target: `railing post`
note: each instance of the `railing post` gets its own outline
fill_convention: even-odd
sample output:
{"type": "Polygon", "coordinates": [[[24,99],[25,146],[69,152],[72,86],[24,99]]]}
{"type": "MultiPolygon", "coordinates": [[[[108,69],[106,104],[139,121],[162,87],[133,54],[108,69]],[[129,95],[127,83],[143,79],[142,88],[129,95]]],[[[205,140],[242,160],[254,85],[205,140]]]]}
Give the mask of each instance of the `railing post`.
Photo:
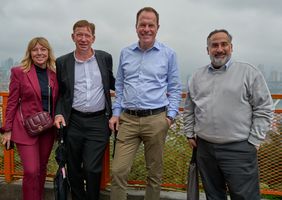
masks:
{"type": "Polygon", "coordinates": [[[103,161],[103,167],[101,180],[100,189],[103,190],[107,187],[107,185],[110,181],[110,149],[109,142],[108,144],[105,151],[103,161]]]}
{"type": "MultiPolygon", "coordinates": [[[[11,182],[12,180],[12,174],[14,165],[14,151],[12,150],[4,150],[4,171],[5,181],[7,182],[11,182]]],[[[1,92],[0,95],[1,96],[3,97],[2,106],[2,115],[3,123],[2,122],[3,126],[5,122],[6,110],[8,99],[8,92],[1,92]]]]}
{"type": "Polygon", "coordinates": [[[12,150],[4,150],[4,169],[5,181],[9,183],[10,182],[12,181],[12,163],[14,163],[14,151],[12,150]]]}
{"type": "MultiPolygon", "coordinates": [[[[100,189],[103,190],[105,189],[110,181],[111,178],[110,173],[110,141],[107,145],[104,155],[103,162],[102,176],[101,179],[100,189]]],[[[115,96],[115,95],[114,91],[111,91],[111,98],[114,98],[115,96]]]]}

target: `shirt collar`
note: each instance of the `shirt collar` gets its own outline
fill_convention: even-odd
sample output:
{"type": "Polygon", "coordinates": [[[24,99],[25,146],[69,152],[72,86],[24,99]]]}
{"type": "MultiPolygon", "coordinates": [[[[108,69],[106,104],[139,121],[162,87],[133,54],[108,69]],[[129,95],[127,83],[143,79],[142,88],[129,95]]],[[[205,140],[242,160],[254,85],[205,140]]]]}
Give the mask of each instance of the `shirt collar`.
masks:
{"type": "Polygon", "coordinates": [[[93,55],[86,60],[83,61],[78,59],[75,54],[75,52],[74,50],[73,54],[76,62],[79,63],[83,63],[87,62],[92,61],[95,59],[95,53],[94,51],[93,55]]]}
{"type": "MultiPolygon", "coordinates": [[[[135,50],[144,51],[140,48],[139,43],[139,42],[135,43],[134,44],[130,46],[130,49],[134,51],[135,50]]],[[[145,51],[150,51],[151,49],[155,49],[159,50],[160,48],[160,43],[156,40],[155,39],[154,45],[150,48],[145,51]]]]}

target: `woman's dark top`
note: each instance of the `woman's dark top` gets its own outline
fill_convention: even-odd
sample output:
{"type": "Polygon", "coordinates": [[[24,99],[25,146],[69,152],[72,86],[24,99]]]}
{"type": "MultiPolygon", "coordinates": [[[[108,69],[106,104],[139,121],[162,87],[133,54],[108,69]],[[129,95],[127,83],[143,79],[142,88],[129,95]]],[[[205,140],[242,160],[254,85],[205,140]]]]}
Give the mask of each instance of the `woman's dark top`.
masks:
{"type": "Polygon", "coordinates": [[[52,102],[51,87],[50,89],[50,93],[49,95],[49,83],[48,79],[47,68],[43,69],[38,66],[35,65],[35,67],[37,75],[41,90],[41,94],[43,110],[48,112],[49,96],[50,95],[50,113],[51,115],[52,109],[52,102]]]}

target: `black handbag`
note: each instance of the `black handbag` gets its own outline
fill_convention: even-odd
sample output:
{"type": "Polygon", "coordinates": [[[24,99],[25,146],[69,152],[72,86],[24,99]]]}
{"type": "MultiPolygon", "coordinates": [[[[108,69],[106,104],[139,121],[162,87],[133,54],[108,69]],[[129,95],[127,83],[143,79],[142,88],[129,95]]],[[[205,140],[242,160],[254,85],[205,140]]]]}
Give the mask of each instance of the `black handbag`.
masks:
{"type": "Polygon", "coordinates": [[[187,192],[187,200],[199,200],[199,183],[198,168],[196,160],[197,148],[194,147],[193,150],[192,156],[189,167],[188,171],[187,192]]]}

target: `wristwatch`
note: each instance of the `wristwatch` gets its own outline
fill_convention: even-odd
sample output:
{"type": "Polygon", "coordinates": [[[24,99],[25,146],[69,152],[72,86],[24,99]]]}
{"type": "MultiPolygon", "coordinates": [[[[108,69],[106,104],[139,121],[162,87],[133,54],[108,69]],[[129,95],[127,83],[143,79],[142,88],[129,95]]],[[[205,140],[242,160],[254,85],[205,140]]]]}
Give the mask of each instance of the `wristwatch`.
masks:
{"type": "Polygon", "coordinates": [[[173,117],[169,116],[166,117],[171,121],[171,125],[172,124],[176,121],[175,120],[173,117]]]}

